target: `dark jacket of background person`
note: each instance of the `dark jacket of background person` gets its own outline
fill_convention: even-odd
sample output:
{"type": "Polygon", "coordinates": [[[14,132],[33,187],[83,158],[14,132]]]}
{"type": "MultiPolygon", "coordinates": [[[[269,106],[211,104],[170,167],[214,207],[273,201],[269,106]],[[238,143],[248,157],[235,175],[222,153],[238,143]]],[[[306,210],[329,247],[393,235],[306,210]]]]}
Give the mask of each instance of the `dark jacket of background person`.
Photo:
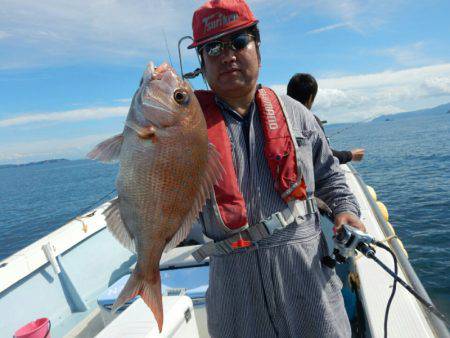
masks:
{"type": "MultiPolygon", "coordinates": [[[[304,73],[296,73],[290,80],[287,87],[287,95],[303,104],[307,109],[311,110],[313,104],[318,90],[318,83],[312,75],[304,73]]],[[[359,148],[356,149],[340,151],[331,149],[333,154],[338,160],[341,165],[351,161],[361,161],[364,155],[364,149],[359,148]]],[[[324,131],[323,125],[320,119],[314,115],[322,131],[324,131]]]]}
{"type": "MultiPolygon", "coordinates": [[[[340,164],[344,164],[351,161],[353,156],[351,151],[344,150],[340,151],[334,149],[330,149],[332,150],[333,157],[334,155],[338,160],[340,164]]],[[[315,114],[314,116],[321,129],[325,132],[322,122],[315,114]]]]}

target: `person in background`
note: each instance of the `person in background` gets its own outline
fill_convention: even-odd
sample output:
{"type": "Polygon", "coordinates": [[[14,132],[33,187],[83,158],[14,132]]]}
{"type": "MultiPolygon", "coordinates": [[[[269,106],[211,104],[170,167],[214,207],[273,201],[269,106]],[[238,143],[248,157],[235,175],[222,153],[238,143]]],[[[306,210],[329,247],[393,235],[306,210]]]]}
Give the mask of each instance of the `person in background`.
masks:
{"type": "MultiPolygon", "coordinates": [[[[290,80],[287,87],[287,95],[302,103],[307,108],[311,110],[316,95],[318,90],[318,85],[315,79],[312,75],[304,73],[296,73],[290,80]]],[[[350,151],[346,150],[341,151],[333,149],[332,150],[333,155],[338,159],[340,164],[344,164],[351,161],[362,161],[365,151],[363,148],[357,148],[350,151]]],[[[314,116],[316,120],[323,131],[324,129],[322,122],[315,114],[314,116]]]]}

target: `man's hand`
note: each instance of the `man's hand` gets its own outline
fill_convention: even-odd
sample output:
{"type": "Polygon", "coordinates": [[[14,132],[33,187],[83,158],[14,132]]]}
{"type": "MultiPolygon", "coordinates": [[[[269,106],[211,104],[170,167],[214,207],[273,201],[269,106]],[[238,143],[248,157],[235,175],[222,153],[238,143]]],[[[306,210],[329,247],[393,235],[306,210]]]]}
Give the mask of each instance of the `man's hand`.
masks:
{"type": "Polygon", "coordinates": [[[352,161],[361,161],[363,158],[365,153],[365,149],[359,148],[355,149],[353,149],[351,150],[352,156],[352,161]]]}
{"type": "Polygon", "coordinates": [[[364,232],[367,232],[365,226],[357,216],[351,213],[347,212],[336,214],[334,222],[336,232],[339,233],[342,229],[343,224],[347,224],[364,232]]]}

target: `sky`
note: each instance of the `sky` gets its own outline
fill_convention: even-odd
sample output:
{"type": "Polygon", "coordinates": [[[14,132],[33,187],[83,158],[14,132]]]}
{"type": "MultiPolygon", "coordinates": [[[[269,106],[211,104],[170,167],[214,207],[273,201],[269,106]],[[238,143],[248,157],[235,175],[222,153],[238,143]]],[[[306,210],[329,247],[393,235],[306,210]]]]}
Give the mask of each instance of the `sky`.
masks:
{"type": "MultiPolygon", "coordinates": [[[[120,132],[132,97],[147,63],[152,60],[156,65],[168,60],[179,71],[177,45],[179,38],[191,34],[191,15],[204,1],[172,0],[39,0],[0,0],[0,163],[20,163],[55,158],[82,158],[96,143],[120,132]]],[[[450,24],[448,20],[449,0],[410,1],[402,0],[306,0],[302,1],[280,0],[248,0],[249,5],[260,22],[262,66],[259,81],[283,94],[291,76],[298,72],[308,72],[318,79],[319,91],[313,111],[328,123],[366,121],[380,115],[427,108],[450,102],[450,24]]],[[[184,70],[193,70],[198,66],[195,54],[184,49],[188,43],[184,41],[182,50],[184,70]]],[[[205,88],[199,78],[191,83],[196,89],[205,88]]]]}

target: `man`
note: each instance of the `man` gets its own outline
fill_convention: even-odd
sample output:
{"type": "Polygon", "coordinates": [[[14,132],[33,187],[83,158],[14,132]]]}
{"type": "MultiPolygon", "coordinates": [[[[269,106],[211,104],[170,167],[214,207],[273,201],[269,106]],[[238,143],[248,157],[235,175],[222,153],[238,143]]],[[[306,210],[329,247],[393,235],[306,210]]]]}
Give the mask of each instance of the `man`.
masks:
{"type": "Polygon", "coordinates": [[[206,235],[214,240],[194,254],[198,261],[210,255],[210,276],[207,294],[207,315],[209,332],[212,337],[351,337],[351,331],[340,291],[342,284],[333,270],[321,264],[321,258],[328,253],[322,237],[314,194],[324,200],[333,211],[337,231],[346,223],[363,230],[364,226],[358,218],[359,212],[358,206],[334,160],[325,137],[309,111],[296,101],[286,96],[279,99],[271,90],[257,85],[260,63],[258,22],[245,2],[241,0],[216,0],[207,2],[193,14],[193,42],[190,48],[196,48],[201,58],[203,74],[212,91],[196,91],[207,122],[209,138],[219,152],[226,175],[215,187],[214,193],[202,211],[201,220],[206,235]]]}
{"type": "MultiPolygon", "coordinates": [[[[290,80],[287,87],[287,95],[302,103],[307,108],[311,110],[313,104],[318,90],[318,86],[316,80],[311,74],[299,73],[293,76],[290,80]]],[[[364,154],[364,149],[359,148],[348,151],[345,150],[341,151],[332,149],[333,155],[338,159],[340,164],[344,164],[351,161],[362,161],[364,154]]],[[[315,118],[322,130],[324,130],[321,120],[316,115],[315,118]]]]}

